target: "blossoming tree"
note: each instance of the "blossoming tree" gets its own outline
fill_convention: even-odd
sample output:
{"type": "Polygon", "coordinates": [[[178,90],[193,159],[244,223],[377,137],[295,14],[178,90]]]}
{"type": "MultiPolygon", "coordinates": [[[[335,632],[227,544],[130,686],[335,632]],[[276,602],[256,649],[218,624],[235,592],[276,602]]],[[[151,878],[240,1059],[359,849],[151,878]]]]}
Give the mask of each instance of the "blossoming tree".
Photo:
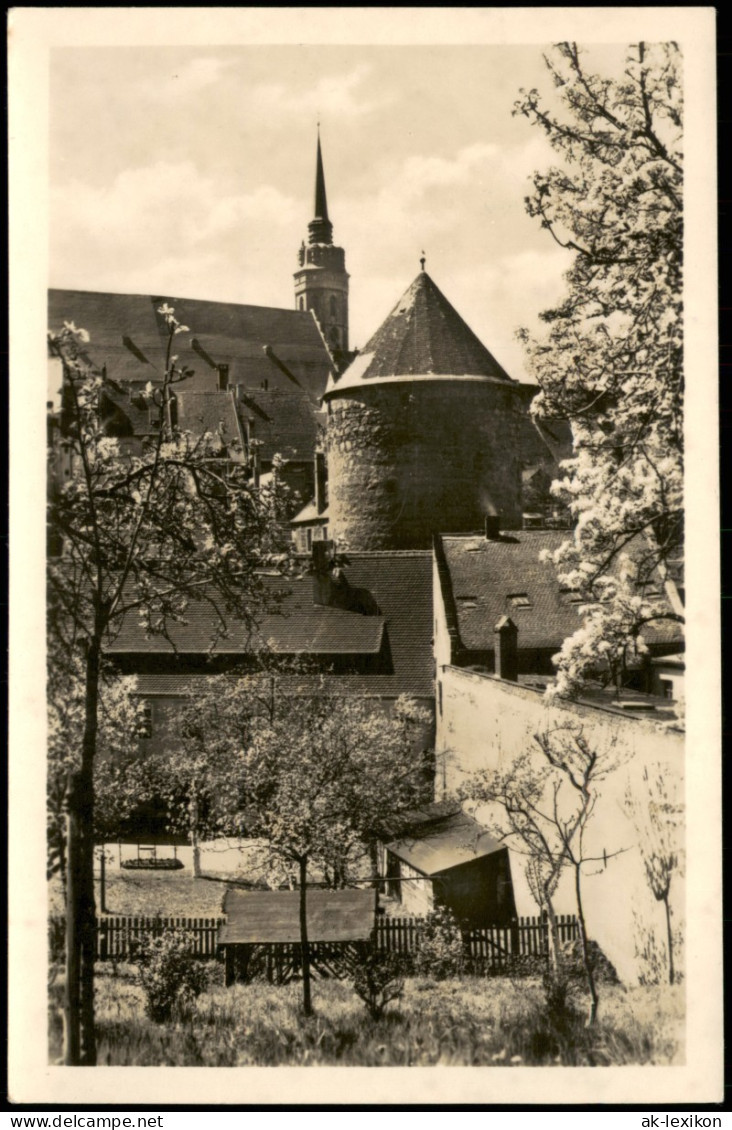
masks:
{"type": "Polygon", "coordinates": [[[57,555],[49,557],[48,586],[50,651],[77,658],[83,669],[84,705],[80,750],[69,769],[67,789],[67,879],[65,1063],[91,1065],[95,1063],[94,1004],[95,910],[93,876],[95,814],[94,767],[99,741],[100,674],[106,650],[126,618],[137,618],[141,631],[167,636],[171,623],[184,618],[191,597],[208,603],[220,637],[233,617],[252,625],[267,596],[258,571],[274,558],[285,563],[279,536],[276,489],[255,489],[243,460],[231,461],[219,435],[192,436],[175,428],[171,406],[175,386],[191,374],[180,367],[172,349],[177,335],[187,331],[166,303],[158,309],[167,333],[166,359],[155,386],[149,384],[146,395],[160,407],[160,429],[138,450],[122,447],[119,440],[107,435],[98,409],[106,378],[87,355],[88,334],[68,321],[60,332],[48,334],[50,354],[61,361],[63,373],[61,444],[69,475],[54,480],[57,452],[52,452],[49,500],[49,541],[57,555]]]}
{"type": "Polygon", "coordinates": [[[683,465],[682,241],[682,106],[679,50],[675,44],[637,44],[628,49],[623,76],[613,80],[590,72],[576,43],[560,43],[546,61],[556,92],[548,106],[536,90],[523,91],[513,111],[544,131],[563,163],[535,175],[526,209],[559,245],[573,252],[564,299],[541,315],[547,330],[538,337],[519,331],[541,390],[534,403],[535,413],[571,421],[575,456],[564,464],[554,492],[568,505],[577,524],[573,536],[553,556],[562,583],[585,599],[584,626],[566,641],[557,659],[559,693],[574,694],[590,672],[604,671],[612,679],[620,678],[628,661],[644,651],[643,629],[662,619],[683,621],[683,608],[663,588],[681,557],[683,465]]]}

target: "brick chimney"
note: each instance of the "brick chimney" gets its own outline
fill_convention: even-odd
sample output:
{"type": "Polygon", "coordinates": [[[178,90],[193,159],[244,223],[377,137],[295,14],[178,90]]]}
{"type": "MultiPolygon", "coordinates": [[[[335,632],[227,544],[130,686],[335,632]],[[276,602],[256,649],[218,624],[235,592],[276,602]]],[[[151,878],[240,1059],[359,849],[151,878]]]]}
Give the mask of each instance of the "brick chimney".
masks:
{"type": "Polygon", "coordinates": [[[332,542],[320,540],[312,543],[313,604],[328,606],[331,602],[332,582],[331,572],[332,568],[332,542]]]}
{"type": "Polygon", "coordinates": [[[326,508],[327,504],[327,473],[325,452],[320,451],[316,451],[314,458],[314,478],[315,500],[316,511],[318,515],[322,514],[326,508]]]}
{"type": "Polygon", "coordinates": [[[486,540],[496,540],[500,538],[500,529],[501,515],[491,507],[486,511],[485,518],[485,536],[486,540]]]}
{"type": "Polygon", "coordinates": [[[518,629],[512,620],[508,616],[503,616],[494,627],[495,643],[495,675],[503,680],[518,682],[518,650],[517,643],[518,629]]]}

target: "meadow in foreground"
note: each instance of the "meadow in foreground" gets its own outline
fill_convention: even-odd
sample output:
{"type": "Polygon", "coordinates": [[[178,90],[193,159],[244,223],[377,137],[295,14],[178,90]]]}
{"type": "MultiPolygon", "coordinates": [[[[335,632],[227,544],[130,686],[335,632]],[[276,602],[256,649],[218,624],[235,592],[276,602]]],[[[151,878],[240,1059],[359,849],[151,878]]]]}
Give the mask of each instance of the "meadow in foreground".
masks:
{"type": "MultiPolygon", "coordinates": [[[[438,982],[427,978],[406,978],[403,998],[390,1006],[383,1019],[372,1021],[348,982],[319,981],[314,984],[315,1017],[305,1020],[301,1013],[301,985],[242,984],[226,989],[221,982],[221,967],[210,962],[210,988],[169,1024],[156,1024],[145,1015],[143,994],[134,966],[97,967],[97,997],[98,1063],[102,1066],[294,1066],[317,1065],[370,1066],[423,1066],[436,1065],[526,1066],[553,1065],[596,1066],[636,1064],[665,1065],[683,1062],[684,986],[604,987],[597,1025],[587,1030],[584,997],[578,992],[571,994],[565,1008],[550,1007],[540,980],[497,978],[457,978],[438,982]]],[[[51,988],[51,1062],[61,1056],[61,984],[57,981],[51,988]]]]}

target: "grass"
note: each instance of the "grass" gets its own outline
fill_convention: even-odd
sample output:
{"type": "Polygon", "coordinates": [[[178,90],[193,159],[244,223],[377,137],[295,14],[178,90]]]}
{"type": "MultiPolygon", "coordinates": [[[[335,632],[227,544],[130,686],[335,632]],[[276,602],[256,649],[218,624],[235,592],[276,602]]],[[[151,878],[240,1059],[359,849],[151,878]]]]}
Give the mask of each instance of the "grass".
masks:
{"type": "MultiPolygon", "coordinates": [[[[98,1063],[112,1066],[235,1066],[258,1065],[429,1066],[437,1064],[471,1066],[676,1064],[683,1061],[683,986],[603,987],[599,1021],[592,1031],[584,1027],[585,1003],[581,996],[573,1000],[565,1019],[547,1014],[539,981],[466,978],[437,982],[423,978],[407,978],[403,998],[378,1021],[372,1021],[348,982],[318,981],[314,984],[315,1016],[306,1020],[300,1012],[301,986],[296,983],[281,987],[259,984],[223,987],[221,967],[211,962],[212,984],[185,1015],[166,1025],[153,1023],[144,1014],[144,1002],[134,966],[98,967],[97,985],[98,1063]]],[[[60,981],[51,986],[51,1062],[61,1056],[60,981]]]]}
{"type": "MultiPolygon", "coordinates": [[[[190,872],[175,873],[157,872],[140,873],[110,870],[107,875],[105,900],[108,913],[112,915],[214,917],[220,916],[224,893],[235,881],[210,878],[193,878],[190,872]]],[[[64,908],[60,879],[54,878],[49,885],[49,914],[63,916],[64,908]]],[[[97,881],[95,891],[99,912],[99,885],[97,881]]]]}

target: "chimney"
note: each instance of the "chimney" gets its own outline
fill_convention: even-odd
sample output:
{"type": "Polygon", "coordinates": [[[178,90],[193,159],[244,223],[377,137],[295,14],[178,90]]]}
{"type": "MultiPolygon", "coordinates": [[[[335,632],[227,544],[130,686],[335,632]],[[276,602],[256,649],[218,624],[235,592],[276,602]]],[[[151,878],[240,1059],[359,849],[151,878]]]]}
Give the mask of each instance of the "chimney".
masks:
{"type": "Polygon", "coordinates": [[[518,629],[512,620],[508,616],[503,616],[494,627],[495,641],[495,673],[497,677],[509,681],[518,682],[518,650],[517,643],[518,629]]]}
{"type": "Polygon", "coordinates": [[[500,536],[500,526],[501,516],[491,508],[485,515],[485,536],[486,540],[497,540],[500,536]]]}
{"type": "Polygon", "coordinates": [[[328,541],[313,541],[312,548],[313,594],[313,604],[326,606],[330,604],[332,583],[331,576],[332,556],[331,552],[332,544],[328,541]]]}
{"type": "Polygon", "coordinates": [[[326,508],[327,502],[327,473],[325,453],[321,451],[316,451],[314,459],[314,479],[315,501],[316,511],[318,515],[322,514],[326,508]]]}
{"type": "Polygon", "coordinates": [[[229,384],[229,364],[217,364],[218,378],[218,391],[227,391],[229,384]]]}

